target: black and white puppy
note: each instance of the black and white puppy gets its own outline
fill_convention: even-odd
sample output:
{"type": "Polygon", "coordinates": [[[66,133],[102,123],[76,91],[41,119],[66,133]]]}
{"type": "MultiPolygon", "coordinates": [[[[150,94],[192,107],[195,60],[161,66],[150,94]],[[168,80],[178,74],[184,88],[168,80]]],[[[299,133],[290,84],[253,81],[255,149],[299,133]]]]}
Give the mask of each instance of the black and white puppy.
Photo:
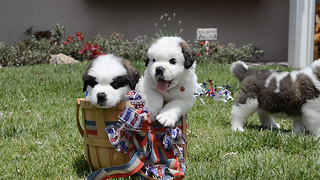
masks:
{"type": "Polygon", "coordinates": [[[195,73],[195,69],[196,65],[194,56],[188,44],[180,37],[162,37],[153,43],[147,52],[146,68],[143,79],[139,83],[137,86],[140,94],[146,102],[147,105],[150,111],[150,120],[153,121],[157,120],[165,126],[174,126],[182,115],[186,115],[193,105],[194,94],[197,84],[197,77],[195,73]]]}
{"type": "Polygon", "coordinates": [[[273,119],[271,115],[281,115],[292,119],[294,127],[293,131],[298,134],[304,128],[318,138],[320,135],[320,61],[315,61],[311,66],[299,71],[285,72],[269,70],[263,70],[249,69],[244,62],[239,61],[231,64],[231,72],[238,78],[241,83],[241,89],[237,100],[233,106],[231,113],[232,117],[231,124],[234,131],[238,130],[243,131],[244,124],[251,114],[257,111],[261,125],[266,128],[279,128],[280,126],[273,119]]]}
{"type": "Polygon", "coordinates": [[[139,73],[131,64],[128,60],[125,60],[112,54],[106,55],[101,55],[92,61],[87,70],[83,76],[83,80],[84,84],[83,91],[87,91],[89,100],[94,106],[105,108],[109,108],[117,105],[120,101],[125,99],[125,94],[131,90],[134,90],[136,85],[139,80],[139,73]]]}

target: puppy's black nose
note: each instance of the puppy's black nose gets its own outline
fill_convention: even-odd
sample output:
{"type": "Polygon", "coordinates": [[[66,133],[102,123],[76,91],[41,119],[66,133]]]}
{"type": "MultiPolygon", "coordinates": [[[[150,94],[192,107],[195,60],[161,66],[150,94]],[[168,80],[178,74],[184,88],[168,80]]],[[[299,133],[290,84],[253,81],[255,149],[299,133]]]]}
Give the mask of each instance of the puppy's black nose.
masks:
{"type": "Polygon", "coordinates": [[[163,76],[164,68],[162,67],[157,67],[156,70],[155,75],[158,76],[163,76]]]}
{"type": "Polygon", "coordinates": [[[104,93],[97,93],[97,99],[99,104],[102,103],[104,103],[106,99],[106,94],[104,93]]]}

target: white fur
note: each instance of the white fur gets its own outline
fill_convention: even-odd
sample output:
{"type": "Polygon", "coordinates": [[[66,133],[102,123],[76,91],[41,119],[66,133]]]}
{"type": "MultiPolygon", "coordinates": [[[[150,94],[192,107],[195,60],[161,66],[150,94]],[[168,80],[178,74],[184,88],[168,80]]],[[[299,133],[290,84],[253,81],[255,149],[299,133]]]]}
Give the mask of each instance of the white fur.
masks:
{"type": "Polygon", "coordinates": [[[90,75],[96,77],[97,81],[101,82],[102,83],[111,82],[115,76],[127,75],[127,71],[121,62],[123,60],[122,59],[112,54],[107,54],[109,55],[103,55],[99,56],[94,60],[92,65],[90,69],[88,71],[88,75],[90,75]]]}
{"type": "Polygon", "coordinates": [[[234,104],[231,111],[232,117],[231,124],[231,128],[234,132],[238,130],[242,132],[245,131],[243,127],[245,122],[253,113],[257,111],[259,118],[260,124],[265,128],[271,129],[272,128],[280,128],[280,125],[276,123],[273,119],[271,115],[263,111],[258,108],[258,101],[255,99],[248,99],[246,103],[247,104],[239,104],[241,105],[234,104]]]}
{"type": "Polygon", "coordinates": [[[234,68],[238,65],[240,64],[241,65],[247,70],[248,70],[248,66],[242,61],[238,60],[240,61],[237,61],[233,63],[232,64],[230,68],[230,71],[233,72],[234,68]]]}
{"type": "MultiPolygon", "coordinates": [[[[306,75],[309,77],[310,77],[310,78],[317,89],[320,90],[320,82],[318,78],[318,76],[317,78],[314,71],[317,69],[306,68],[306,69],[303,70],[305,71],[301,71],[306,75]]],[[[313,65],[317,63],[316,62],[314,63],[313,64],[313,65]]]]}
{"type": "Polygon", "coordinates": [[[301,118],[301,122],[302,126],[313,134],[318,138],[320,137],[320,123],[319,119],[320,115],[320,98],[315,98],[317,99],[308,100],[302,107],[302,111],[303,113],[301,118]]]}
{"type": "Polygon", "coordinates": [[[96,106],[104,108],[109,108],[117,105],[120,101],[125,99],[125,94],[130,91],[129,85],[127,85],[118,89],[114,89],[110,84],[113,80],[115,78],[119,76],[126,75],[127,71],[123,64],[121,63],[122,59],[111,54],[106,55],[102,55],[93,61],[90,69],[88,69],[88,75],[95,77],[98,84],[93,87],[89,86],[87,88],[88,93],[88,97],[91,103],[96,106]],[[105,105],[102,106],[98,104],[97,95],[99,93],[105,93],[107,96],[107,100],[105,101],[105,105]]]}
{"type": "Polygon", "coordinates": [[[276,84],[277,88],[276,87],[275,92],[279,93],[280,91],[280,81],[290,73],[288,72],[273,72],[267,79],[265,85],[266,89],[268,87],[272,79],[275,79],[276,80],[276,84]]]}
{"type": "Polygon", "coordinates": [[[150,111],[150,116],[151,121],[157,120],[165,126],[174,126],[182,115],[186,115],[193,105],[193,97],[197,83],[197,77],[195,73],[195,69],[196,65],[194,61],[193,65],[187,69],[183,66],[185,61],[180,43],[185,41],[179,37],[162,37],[148,49],[147,55],[150,60],[144,75],[144,77],[138,84],[139,92],[144,99],[150,111]],[[156,68],[160,66],[164,68],[163,78],[167,81],[171,81],[168,88],[165,92],[161,93],[157,91],[157,79],[155,75],[156,68]],[[176,64],[169,63],[170,58],[176,58],[176,64]],[[154,58],[156,62],[152,62],[154,58]],[[184,87],[184,91],[180,90],[184,87]]]}

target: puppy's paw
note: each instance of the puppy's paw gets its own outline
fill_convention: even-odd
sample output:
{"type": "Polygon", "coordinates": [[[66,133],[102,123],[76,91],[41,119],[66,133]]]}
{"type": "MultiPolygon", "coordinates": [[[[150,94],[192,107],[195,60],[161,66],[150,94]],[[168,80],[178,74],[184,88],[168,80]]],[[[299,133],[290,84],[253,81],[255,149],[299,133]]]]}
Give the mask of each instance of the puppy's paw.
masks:
{"type": "Polygon", "coordinates": [[[295,123],[293,124],[294,128],[293,126],[293,131],[295,134],[299,134],[299,133],[303,132],[304,127],[303,127],[301,123],[295,123]]]}
{"type": "Polygon", "coordinates": [[[278,123],[274,123],[272,126],[273,129],[280,129],[280,125],[278,123]]]}
{"type": "Polygon", "coordinates": [[[239,125],[232,125],[231,128],[231,130],[236,132],[237,131],[243,132],[244,130],[243,126],[239,125]]]}
{"type": "Polygon", "coordinates": [[[164,113],[157,115],[156,119],[160,122],[159,123],[167,127],[173,127],[175,124],[177,120],[171,116],[166,114],[162,114],[164,113]]]}
{"type": "Polygon", "coordinates": [[[262,125],[263,128],[270,129],[280,129],[280,125],[277,123],[273,122],[270,124],[266,125],[262,125]]]}

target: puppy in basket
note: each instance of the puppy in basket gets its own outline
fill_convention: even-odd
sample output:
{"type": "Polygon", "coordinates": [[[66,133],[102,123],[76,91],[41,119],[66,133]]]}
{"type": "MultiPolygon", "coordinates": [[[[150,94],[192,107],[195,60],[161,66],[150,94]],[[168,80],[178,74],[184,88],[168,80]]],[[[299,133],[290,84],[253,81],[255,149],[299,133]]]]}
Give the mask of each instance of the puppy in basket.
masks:
{"type": "Polygon", "coordinates": [[[125,100],[125,94],[131,90],[134,90],[136,85],[139,80],[139,73],[131,64],[128,60],[125,60],[112,54],[108,54],[106,55],[101,55],[93,60],[86,71],[83,76],[83,81],[84,85],[83,90],[88,92],[88,97],[90,102],[94,105],[101,108],[108,108],[116,106],[121,100],[125,100]]]}
{"type": "Polygon", "coordinates": [[[245,63],[240,61],[236,62],[231,65],[231,71],[238,79],[241,83],[241,89],[237,100],[233,106],[231,113],[232,117],[231,124],[234,131],[238,130],[243,131],[243,125],[250,115],[257,111],[261,125],[266,128],[279,128],[280,126],[272,119],[272,114],[283,115],[292,119],[295,133],[298,133],[305,129],[314,135],[318,138],[320,135],[320,79],[320,60],[313,62],[312,66],[298,71],[286,72],[282,72],[271,70],[264,70],[248,69],[245,63]]]}
{"type": "Polygon", "coordinates": [[[180,37],[162,37],[153,43],[147,52],[146,69],[143,77],[140,81],[137,86],[140,94],[145,101],[150,112],[149,120],[153,121],[158,120],[163,125],[173,127],[182,115],[186,115],[188,111],[192,108],[195,89],[197,85],[197,77],[195,73],[195,69],[196,65],[194,56],[188,44],[180,37]]]}

